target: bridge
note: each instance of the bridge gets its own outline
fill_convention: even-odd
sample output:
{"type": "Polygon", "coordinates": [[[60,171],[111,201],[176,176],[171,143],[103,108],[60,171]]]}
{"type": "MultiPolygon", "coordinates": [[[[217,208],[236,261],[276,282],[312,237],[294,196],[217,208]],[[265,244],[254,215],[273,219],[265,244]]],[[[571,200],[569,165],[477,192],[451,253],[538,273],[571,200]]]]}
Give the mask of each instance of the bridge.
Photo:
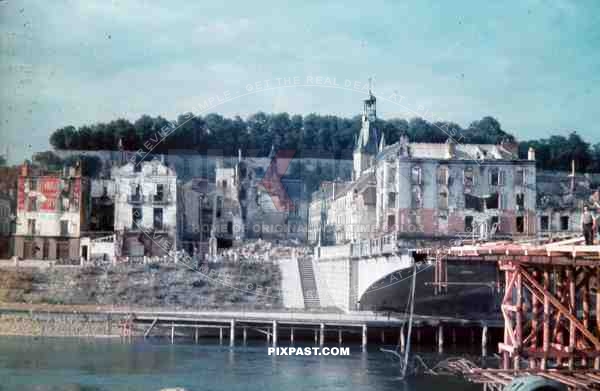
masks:
{"type": "MultiPolygon", "coordinates": [[[[459,260],[450,264],[440,262],[435,253],[423,253],[422,249],[431,247],[432,240],[412,238],[398,238],[395,233],[344,245],[316,247],[311,267],[312,275],[301,275],[304,285],[313,285],[310,281],[314,278],[315,292],[322,307],[336,307],[345,311],[389,309],[404,311],[413,265],[417,266],[417,292],[416,313],[423,314],[440,315],[439,311],[448,310],[450,315],[465,315],[461,306],[473,311],[473,317],[479,317],[483,313],[495,312],[493,300],[499,293],[499,277],[495,264],[486,263],[475,267],[472,261],[467,265],[459,260]],[[466,297],[473,299],[473,295],[478,295],[478,303],[486,302],[481,308],[472,308],[466,297]],[[448,298],[452,298],[453,306],[447,307],[448,298]]],[[[440,247],[450,248],[453,238],[436,241],[440,247]]],[[[306,297],[312,292],[304,292],[306,297]]]]}

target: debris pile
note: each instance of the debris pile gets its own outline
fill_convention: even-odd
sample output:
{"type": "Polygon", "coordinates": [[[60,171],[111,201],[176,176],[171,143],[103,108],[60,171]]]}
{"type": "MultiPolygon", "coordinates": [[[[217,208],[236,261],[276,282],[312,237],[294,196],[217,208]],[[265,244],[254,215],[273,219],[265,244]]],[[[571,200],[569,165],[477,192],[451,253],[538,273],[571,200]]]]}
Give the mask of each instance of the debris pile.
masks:
{"type": "Polygon", "coordinates": [[[308,248],[298,246],[296,242],[290,241],[284,242],[280,242],[276,244],[259,239],[254,241],[246,241],[240,246],[222,250],[222,251],[214,260],[214,262],[228,262],[251,263],[259,263],[270,262],[278,259],[287,258],[292,258],[298,256],[303,256],[309,253],[308,248]]]}

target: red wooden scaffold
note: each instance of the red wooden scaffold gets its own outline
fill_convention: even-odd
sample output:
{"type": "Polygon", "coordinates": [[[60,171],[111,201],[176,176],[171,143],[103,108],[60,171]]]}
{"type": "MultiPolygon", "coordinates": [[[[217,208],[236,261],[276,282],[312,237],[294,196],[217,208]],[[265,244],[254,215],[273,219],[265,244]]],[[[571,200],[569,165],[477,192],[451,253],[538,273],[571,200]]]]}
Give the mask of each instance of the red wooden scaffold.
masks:
{"type": "MultiPolygon", "coordinates": [[[[502,298],[501,309],[504,322],[504,340],[498,345],[502,360],[502,369],[473,369],[464,375],[473,381],[482,382],[496,387],[507,384],[515,377],[530,375],[543,376],[560,382],[572,388],[583,389],[600,389],[600,246],[580,246],[581,238],[564,241],[545,244],[496,242],[477,245],[453,247],[436,251],[436,269],[444,271],[443,262],[461,261],[496,262],[504,275],[504,293],[502,298]]],[[[445,276],[440,271],[434,275],[438,283],[443,286],[445,276]]]]}

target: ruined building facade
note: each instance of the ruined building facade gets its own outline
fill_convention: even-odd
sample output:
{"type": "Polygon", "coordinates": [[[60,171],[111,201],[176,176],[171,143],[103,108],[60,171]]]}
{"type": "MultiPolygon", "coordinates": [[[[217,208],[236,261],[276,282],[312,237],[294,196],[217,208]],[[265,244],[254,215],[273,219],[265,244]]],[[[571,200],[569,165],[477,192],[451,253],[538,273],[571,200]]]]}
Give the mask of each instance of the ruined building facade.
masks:
{"type": "Polygon", "coordinates": [[[15,242],[15,255],[20,258],[69,262],[74,261],[78,262],[81,256],[80,251],[80,234],[87,229],[89,210],[89,181],[81,175],[81,167],[64,167],[63,171],[55,172],[44,171],[25,163],[21,168],[18,179],[17,198],[17,212],[15,242]]]}
{"type": "Polygon", "coordinates": [[[527,159],[519,159],[517,145],[511,142],[504,142],[500,145],[486,144],[459,144],[451,136],[446,143],[412,143],[405,134],[394,144],[386,145],[383,134],[373,126],[376,118],[376,98],[371,95],[364,102],[361,130],[357,138],[353,158],[353,181],[344,183],[343,190],[334,192],[318,192],[311,202],[309,219],[310,223],[309,241],[314,244],[321,240],[321,244],[341,244],[369,238],[386,233],[395,233],[407,237],[451,239],[455,237],[474,236],[479,238],[525,236],[534,235],[537,229],[536,210],[536,179],[535,152],[531,149],[527,159]]]}
{"type": "Polygon", "coordinates": [[[114,167],[111,174],[115,188],[114,230],[117,238],[115,245],[116,256],[140,257],[145,256],[163,256],[176,246],[177,206],[176,198],[177,186],[177,177],[175,171],[159,160],[134,162],[130,162],[120,167],[114,167]]]}

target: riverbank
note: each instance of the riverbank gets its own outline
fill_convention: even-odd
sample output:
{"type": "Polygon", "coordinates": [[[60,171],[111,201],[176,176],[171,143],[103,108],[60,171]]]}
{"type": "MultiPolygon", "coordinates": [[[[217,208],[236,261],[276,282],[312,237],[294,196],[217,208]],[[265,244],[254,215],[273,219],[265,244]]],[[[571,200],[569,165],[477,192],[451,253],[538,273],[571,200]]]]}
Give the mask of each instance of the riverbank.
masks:
{"type": "MultiPolygon", "coordinates": [[[[118,337],[137,338],[156,337],[168,340],[173,344],[177,341],[198,343],[200,338],[208,338],[233,347],[251,340],[261,340],[273,345],[286,342],[305,341],[322,346],[334,342],[340,345],[348,342],[360,344],[365,351],[371,345],[381,346],[390,342],[403,348],[407,340],[405,324],[407,320],[405,314],[378,313],[366,311],[344,313],[340,312],[268,310],[258,311],[251,308],[239,308],[235,310],[185,310],[169,308],[57,305],[40,304],[36,305],[13,304],[0,306],[0,335],[46,337],[91,337],[95,338],[118,337]]],[[[439,353],[452,346],[481,346],[482,357],[488,356],[488,349],[502,338],[502,323],[494,320],[468,319],[414,315],[413,320],[413,345],[436,347],[439,353]]]]}
{"type": "Polygon", "coordinates": [[[83,337],[106,338],[117,337],[121,336],[120,325],[125,320],[125,315],[97,312],[82,312],[67,308],[58,309],[54,305],[52,310],[46,306],[32,306],[27,310],[18,305],[0,309],[0,336],[65,337],[83,337]]]}

